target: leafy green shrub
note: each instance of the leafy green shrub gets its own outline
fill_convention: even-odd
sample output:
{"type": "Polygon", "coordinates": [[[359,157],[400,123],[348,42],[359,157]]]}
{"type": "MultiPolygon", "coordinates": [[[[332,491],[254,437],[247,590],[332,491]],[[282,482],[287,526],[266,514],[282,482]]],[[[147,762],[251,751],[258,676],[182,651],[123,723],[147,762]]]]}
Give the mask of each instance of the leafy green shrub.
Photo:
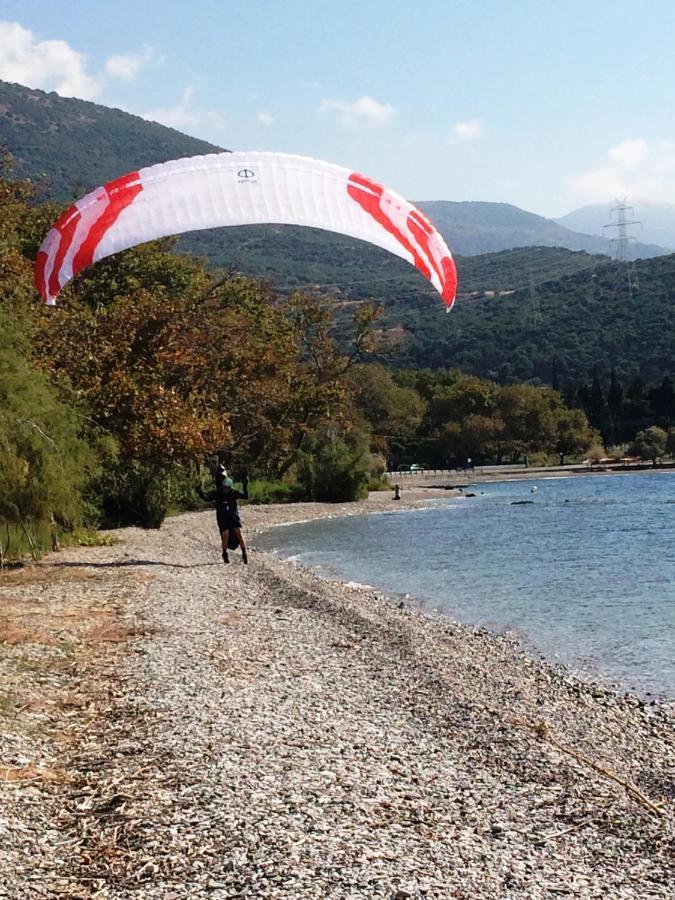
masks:
{"type": "Polygon", "coordinates": [[[312,436],[299,456],[297,467],[297,480],[306,497],[311,500],[327,502],[344,502],[362,499],[367,496],[370,471],[370,459],[367,435],[355,430],[347,433],[342,437],[327,429],[312,436]]]}
{"type": "Polygon", "coordinates": [[[0,569],[7,564],[24,559],[29,555],[38,560],[41,556],[43,551],[50,546],[51,538],[51,525],[45,521],[31,522],[27,523],[28,535],[22,526],[11,524],[5,519],[0,521],[0,569]]]}
{"type": "MultiPolygon", "coordinates": [[[[188,511],[200,510],[204,508],[204,501],[198,491],[198,487],[203,487],[203,480],[201,471],[196,465],[174,465],[168,472],[167,477],[169,497],[169,505],[168,514],[173,515],[188,511]]],[[[213,489],[209,486],[203,489],[208,490],[213,489]]]]}
{"type": "Polygon", "coordinates": [[[135,461],[125,461],[109,468],[104,474],[99,485],[103,518],[103,524],[109,527],[116,527],[124,525],[138,525],[144,528],[155,529],[160,527],[169,509],[171,495],[170,474],[166,468],[156,465],[135,461]]]}
{"type": "Polygon", "coordinates": [[[391,484],[385,475],[386,469],[386,461],[382,455],[378,454],[372,454],[369,456],[367,491],[378,491],[391,490],[391,484]]]}
{"type": "Polygon", "coordinates": [[[367,491],[392,491],[392,486],[388,479],[384,478],[385,477],[370,474],[368,478],[367,487],[367,491]]]}
{"type": "Polygon", "coordinates": [[[254,479],[249,484],[249,502],[252,504],[263,504],[295,502],[303,498],[303,489],[296,484],[285,481],[275,481],[264,479],[254,479]]]}

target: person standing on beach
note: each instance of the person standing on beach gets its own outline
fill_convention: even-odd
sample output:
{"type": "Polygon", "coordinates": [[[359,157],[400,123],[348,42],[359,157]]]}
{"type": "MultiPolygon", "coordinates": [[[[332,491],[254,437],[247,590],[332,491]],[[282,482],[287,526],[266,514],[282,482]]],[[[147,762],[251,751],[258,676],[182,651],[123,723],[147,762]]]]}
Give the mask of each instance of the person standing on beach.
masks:
{"type": "Polygon", "coordinates": [[[237,504],[237,499],[248,499],[248,478],[245,474],[242,483],[242,492],[235,490],[233,480],[228,477],[226,467],[219,465],[215,478],[215,492],[204,493],[199,487],[200,496],[207,501],[215,501],[217,522],[222,544],[222,554],[224,563],[229,564],[228,550],[235,550],[238,545],[241,549],[243,564],[248,565],[247,550],[241,528],[241,524],[237,504]]]}

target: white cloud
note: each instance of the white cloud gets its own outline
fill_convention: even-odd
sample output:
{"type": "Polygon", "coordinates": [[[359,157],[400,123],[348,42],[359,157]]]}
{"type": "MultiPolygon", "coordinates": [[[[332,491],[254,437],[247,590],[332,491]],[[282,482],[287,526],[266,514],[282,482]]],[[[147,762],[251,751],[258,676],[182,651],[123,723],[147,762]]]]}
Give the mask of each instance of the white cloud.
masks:
{"type": "Polygon", "coordinates": [[[569,177],[568,182],[577,195],[586,203],[606,202],[616,198],[628,197],[637,200],[650,200],[675,203],[675,142],[667,140],[651,143],[643,138],[625,140],[607,151],[605,164],[580,175],[569,177]]]}
{"type": "Polygon", "coordinates": [[[456,123],[453,128],[453,134],[456,139],[463,141],[469,141],[474,140],[482,135],[482,124],[479,120],[475,119],[456,123]]]}
{"type": "Polygon", "coordinates": [[[381,127],[390,124],[396,114],[395,108],[389,104],[382,103],[368,96],[364,96],[354,101],[347,101],[327,99],[321,101],[320,112],[331,114],[337,114],[338,120],[344,128],[355,129],[362,127],[381,127]]]}
{"type": "Polygon", "coordinates": [[[155,121],[172,128],[181,129],[193,126],[199,123],[201,116],[200,111],[193,107],[194,87],[188,86],[182,93],[180,100],[172,106],[153,110],[143,113],[142,117],[148,120],[155,121]]]}
{"type": "Polygon", "coordinates": [[[645,161],[649,152],[648,142],[642,138],[625,140],[608,151],[607,156],[611,165],[621,168],[630,169],[645,161]]]}
{"type": "Polygon", "coordinates": [[[55,91],[64,96],[92,99],[101,92],[101,78],[86,72],[87,61],[85,56],[72,48],[65,40],[38,40],[31,31],[16,22],[0,21],[0,79],[25,85],[29,87],[55,91]]]}
{"type": "Polygon", "coordinates": [[[258,113],[256,118],[258,123],[267,126],[272,126],[276,122],[275,117],[263,110],[258,113]]]}
{"type": "Polygon", "coordinates": [[[155,54],[152,48],[146,45],[141,53],[134,53],[115,55],[108,58],[105,64],[105,71],[110,77],[128,81],[134,80],[143,68],[155,58],[155,54]]]}
{"type": "Polygon", "coordinates": [[[161,62],[151,47],[145,46],[141,52],[115,55],[108,58],[102,72],[95,73],[90,71],[88,58],[63,40],[40,40],[30,31],[17,22],[0,21],[0,79],[25,85],[29,87],[55,91],[60,95],[88,100],[99,97],[109,79],[133,80],[150,61],[161,62]]]}

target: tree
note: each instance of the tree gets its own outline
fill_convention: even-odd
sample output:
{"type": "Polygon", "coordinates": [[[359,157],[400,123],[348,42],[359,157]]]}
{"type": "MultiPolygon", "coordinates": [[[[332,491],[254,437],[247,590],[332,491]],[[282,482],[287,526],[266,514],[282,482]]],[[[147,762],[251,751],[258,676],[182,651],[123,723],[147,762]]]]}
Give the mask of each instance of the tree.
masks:
{"type": "Polygon", "coordinates": [[[655,467],[662,456],[666,454],[668,436],[665,430],[657,426],[651,426],[644,430],[638,432],[631,448],[632,453],[644,459],[650,459],[655,467]]]}
{"type": "Polygon", "coordinates": [[[496,383],[455,372],[449,372],[432,388],[429,406],[429,436],[437,443],[442,458],[455,464],[463,464],[467,458],[483,458],[487,455],[501,455],[500,437],[504,423],[496,412],[496,397],[499,389],[496,383]]]}
{"type": "MultiPolygon", "coordinates": [[[[97,460],[94,452],[80,436],[80,422],[75,410],[62,403],[45,376],[34,368],[25,354],[16,319],[0,307],[0,519],[19,528],[27,540],[32,554],[36,558],[39,552],[38,533],[45,524],[71,528],[83,519],[85,512],[83,490],[97,472],[97,460]]],[[[7,547],[1,547],[0,557],[4,557],[7,547]]]]}
{"type": "Polygon", "coordinates": [[[610,379],[610,385],[607,398],[607,405],[609,417],[609,439],[611,444],[614,445],[619,441],[621,429],[624,395],[622,386],[616,374],[616,370],[612,367],[610,379]]]}
{"type": "Polygon", "coordinates": [[[665,376],[659,386],[652,389],[649,393],[650,404],[658,419],[659,423],[668,429],[675,418],[675,387],[671,376],[665,376]]]}
{"type": "Polygon", "coordinates": [[[413,436],[420,425],[426,410],[426,404],[414,387],[406,387],[396,383],[393,373],[380,364],[363,364],[355,367],[350,375],[354,393],[354,402],[372,430],[371,447],[376,452],[388,453],[390,447],[403,447],[413,436]]]}
{"type": "Polygon", "coordinates": [[[449,421],[445,428],[445,439],[447,447],[448,455],[458,461],[494,458],[497,462],[501,462],[503,436],[505,428],[504,423],[500,416],[494,414],[489,416],[476,414],[467,416],[460,421],[449,421]]]}
{"type": "Polygon", "coordinates": [[[45,367],[60,379],[67,378],[77,395],[85,400],[96,423],[114,438],[119,452],[102,482],[102,503],[112,520],[158,526],[168,505],[170,475],[215,453],[225,454],[230,468],[251,468],[276,478],[290,469],[307,436],[329,422],[348,432],[354,413],[348,374],[373,344],[372,325],[378,311],[365,303],[355,313],[351,347],[345,352],[338,350],[331,334],[334,306],[296,293],[289,302],[281,302],[258,280],[226,275],[212,284],[202,265],[193,260],[174,256],[165,242],[156,242],[109,259],[77,279],[62,294],[59,306],[39,316],[41,358],[45,367]]]}
{"type": "Polygon", "coordinates": [[[590,426],[586,417],[582,410],[574,409],[561,409],[558,414],[556,424],[555,451],[560,455],[560,466],[564,465],[566,456],[582,454],[595,444],[600,444],[601,438],[597,431],[590,426]]]}
{"type": "Polygon", "coordinates": [[[609,439],[610,424],[608,407],[601,384],[597,364],[593,369],[591,386],[586,411],[590,424],[602,434],[603,439],[603,443],[607,443],[609,439]]]}
{"type": "Polygon", "coordinates": [[[650,412],[646,384],[642,377],[638,376],[628,385],[623,406],[622,440],[631,440],[639,430],[643,429],[650,424],[650,412]]]}
{"type": "Polygon", "coordinates": [[[497,385],[493,382],[470,375],[458,374],[450,385],[441,383],[432,392],[432,396],[429,406],[429,413],[432,419],[437,422],[442,422],[450,419],[458,421],[472,415],[489,415],[494,411],[496,404],[497,385]]]}
{"type": "Polygon", "coordinates": [[[671,428],[668,432],[666,446],[666,451],[671,457],[671,458],[675,457],[675,428],[671,428]]]}
{"type": "Polygon", "coordinates": [[[325,502],[341,502],[357,500],[367,496],[370,465],[370,458],[367,435],[354,429],[345,434],[334,428],[328,427],[321,429],[309,436],[302,451],[298,454],[297,469],[298,482],[308,499],[325,502]]]}
{"type": "Polygon", "coordinates": [[[341,427],[347,431],[352,427],[353,411],[352,399],[353,385],[350,379],[354,368],[371,354],[380,344],[373,326],[380,314],[380,308],[370,303],[359,304],[348,327],[349,333],[339,347],[332,334],[337,306],[335,301],[325,297],[317,298],[301,292],[295,292],[285,309],[296,347],[294,395],[288,419],[293,423],[290,450],[280,464],[280,475],[294,464],[297,453],[305,449],[305,440],[322,426],[341,427]]]}
{"type": "Polygon", "coordinates": [[[557,438],[557,421],[560,411],[563,407],[562,399],[558,393],[550,389],[544,389],[529,385],[511,385],[500,388],[497,400],[498,410],[504,423],[503,434],[504,449],[514,460],[530,453],[552,449],[557,438]]]}

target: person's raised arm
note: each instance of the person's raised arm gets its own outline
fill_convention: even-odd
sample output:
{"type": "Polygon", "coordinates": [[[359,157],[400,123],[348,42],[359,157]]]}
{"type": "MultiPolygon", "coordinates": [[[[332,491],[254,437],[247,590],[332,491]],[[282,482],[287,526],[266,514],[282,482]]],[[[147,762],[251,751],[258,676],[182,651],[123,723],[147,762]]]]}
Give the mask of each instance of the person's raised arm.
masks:
{"type": "Polygon", "coordinates": [[[204,491],[201,485],[198,485],[196,490],[198,494],[204,501],[209,502],[213,502],[216,497],[216,491],[204,491]]]}

